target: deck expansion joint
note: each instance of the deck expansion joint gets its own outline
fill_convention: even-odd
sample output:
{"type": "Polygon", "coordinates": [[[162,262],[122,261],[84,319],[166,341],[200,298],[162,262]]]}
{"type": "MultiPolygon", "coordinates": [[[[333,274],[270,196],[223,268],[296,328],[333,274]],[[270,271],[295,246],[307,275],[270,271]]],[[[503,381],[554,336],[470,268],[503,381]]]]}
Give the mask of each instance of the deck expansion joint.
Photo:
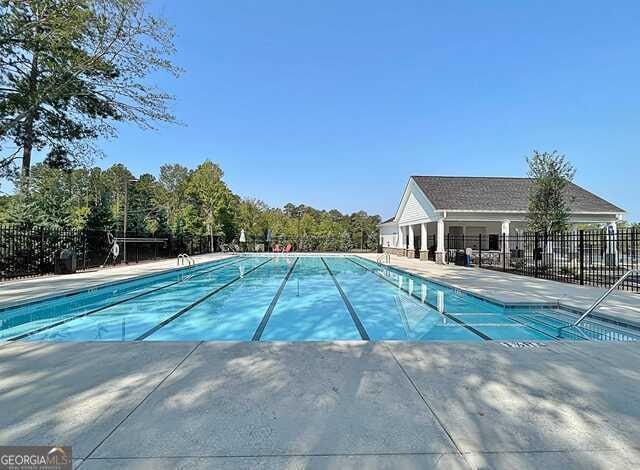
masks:
{"type": "Polygon", "coordinates": [[[467,452],[464,451],[461,445],[459,445],[445,425],[443,421],[432,406],[429,403],[414,381],[396,356],[391,348],[387,345],[385,345],[387,350],[403,374],[420,398],[428,410],[436,421],[455,449],[456,453],[461,456],[470,468],[476,468],[471,466],[466,457],[467,452]]]}
{"type": "Polygon", "coordinates": [[[287,272],[278,290],[274,296],[263,317],[252,338],[252,341],[259,341],[264,331],[274,309],[283,291],[285,286],[293,271],[299,259],[300,258],[296,257],[293,263],[287,272]]]}
{"type": "Polygon", "coordinates": [[[159,381],[145,397],[134,407],[129,412],[99,443],[91,450],[83,460],[80,465],[81,466],[95,453],[97,449],[103,445],[118,429],[126,420],[133,415],[136,410],[142,406],[145,401],[169,379],[193,354],[203,343],[203,341],[199,341],[186,355],[163,379],[159,381]]]}

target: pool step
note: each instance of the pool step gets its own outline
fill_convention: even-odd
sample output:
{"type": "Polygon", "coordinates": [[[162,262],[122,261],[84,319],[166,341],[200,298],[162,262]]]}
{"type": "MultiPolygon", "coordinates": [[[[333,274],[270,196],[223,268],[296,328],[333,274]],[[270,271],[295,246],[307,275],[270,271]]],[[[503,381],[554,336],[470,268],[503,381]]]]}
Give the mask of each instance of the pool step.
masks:
{"type": "MultiPolygon", "coordinates": [[[[569,339],[585,339],[595,341],[640,341],[640,336],[617,327],[603,324],[590,320],[586,320],[578,327],[563,330],[563,339],[568,334],[573,337],[569,339]]],[[[508,312],[509,315],[515,315],[537,324],[543,325],[555,330],[554,336],[558,337],[558,332],[559,328],[570,325],[574,320],[570,314],[556,310],[542,310],[526,314],[522,313],[513,314],[508,312]]]]}
{"type": "MultiPolygon", "coordinates": [[[[513,314],[509,313],[509,317],[516,317],[525,324],[530,324],[535,325],[536,328],[553,337],[558,339],[562,339],[558,335],[559,327],[567,325],[562,321],[558,326],[558,320],[545,316],[541,318],[537,315],[532,316],[525,314],[513,314]]],[[[564,339],[583,340],[588,339],[573,333],[567,332],[572,337],[564,339]]]]}

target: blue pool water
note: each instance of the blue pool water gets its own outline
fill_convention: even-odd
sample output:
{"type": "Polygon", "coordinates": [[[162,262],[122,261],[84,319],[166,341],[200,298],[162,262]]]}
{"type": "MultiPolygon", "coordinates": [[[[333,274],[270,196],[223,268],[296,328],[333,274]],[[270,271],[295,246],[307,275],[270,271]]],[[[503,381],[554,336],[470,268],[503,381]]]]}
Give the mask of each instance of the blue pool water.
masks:
{"type": "Polygon", "coordinates": [[[356,256],[292,256],[240,256],[179,270],[118,283],[70,295],[56,297],[0,310],[0,340],[101,341],[161,340],[166,341],[222,340],[248,341],[371,340],[453,341],[512,340],[636,341],[640,339],[640,331],[592,317],[579,327],[561,329],[577,319],[575,312],[540,306],[523,308],[507,307],[356,256]]]}

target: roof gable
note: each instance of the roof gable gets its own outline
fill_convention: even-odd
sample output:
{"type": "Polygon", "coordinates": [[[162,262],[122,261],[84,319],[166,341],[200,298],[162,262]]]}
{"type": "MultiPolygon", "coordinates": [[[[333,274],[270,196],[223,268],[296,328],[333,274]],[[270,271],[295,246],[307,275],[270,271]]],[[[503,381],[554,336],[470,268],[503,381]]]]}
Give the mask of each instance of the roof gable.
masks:
{"type": "Polygon", "coordinates": [[[410,178],[406,186],[398,208],[394,217],[394,220],[399,223],[415,222],[431,220],[435,220],[438,218],[435,208],[416,182],[410,178]]]}
{"type": "MultiPolygon", "coordinates": [[[[413,176],[409,179],[415,182],[436,210],[527,212],[528,208],[528,196],[532,181],[528,178],[478,177],[413,176]]],[[[586,190],[570,182],[566,190],[571,213],[623,213],[624,210],[586,190]]]]}

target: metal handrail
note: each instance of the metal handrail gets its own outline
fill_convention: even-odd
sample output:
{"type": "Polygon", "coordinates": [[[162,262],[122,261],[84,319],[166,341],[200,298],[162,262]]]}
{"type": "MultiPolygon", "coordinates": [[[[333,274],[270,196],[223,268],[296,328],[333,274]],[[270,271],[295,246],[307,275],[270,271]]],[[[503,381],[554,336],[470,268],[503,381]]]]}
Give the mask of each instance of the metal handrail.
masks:
{"type": "Polygon", "coordinates": [[[560,327],[560,331],[566,328],[571,327],[576,327],[602,303],[615,289],[631,275],[635,273],[640,273],[640,269],[633,269],[628,271],[619,278],[605,293],[584,312],[576,322],[571,325],[567,325],[561,328],[560,327]]]}
{"type": "Polygon", "coordinates": [[[177,256],[177,265],[183,265],[185,260],[186,260],[188,266],[195,265],[196,263],[194,259],[186,253],[182,253],[177,256]]]}
{"type": "Polygon", "coordinates": [[[385,253],[381,255],[375,261],[380,264],[385,264],[385,260],[386,262],[386,264],[390,264],[390,255],[389,253],[385,253]]]}

